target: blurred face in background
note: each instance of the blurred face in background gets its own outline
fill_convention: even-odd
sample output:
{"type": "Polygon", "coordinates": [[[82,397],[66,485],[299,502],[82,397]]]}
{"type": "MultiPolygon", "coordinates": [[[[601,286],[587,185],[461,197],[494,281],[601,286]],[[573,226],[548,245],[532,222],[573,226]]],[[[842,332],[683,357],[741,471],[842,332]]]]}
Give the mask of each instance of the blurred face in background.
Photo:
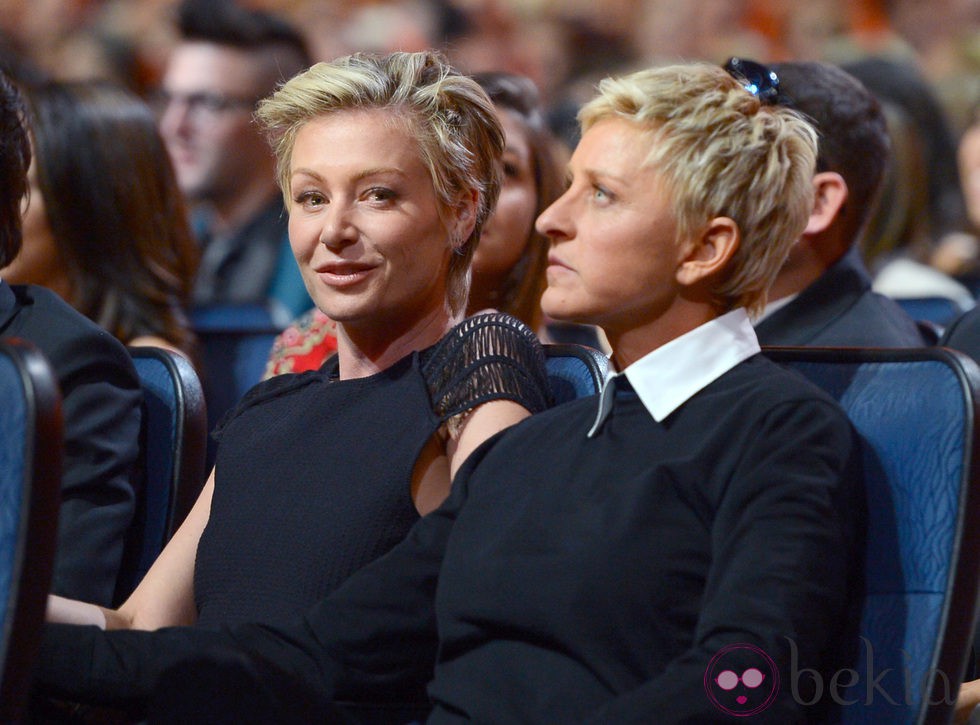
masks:
{"type": "Polygon", "coordinates": [[[960,180],[969,218],[975,228],[980,229],[980,123],[974,123],[963,135],[960,142],[958,152],[958,161],[960,180]]]}
{"type": "Polygon", "coordinates": [[[36,162],[32,160],[28,175],[30,193],[23,201],[21,205],[23,241],[21,250],[10,265],[0,270],[0,278],[11,284],[35,284],[51,289],[67,301],[71,292],[71,286],[67,263],[56,246],[47,215],[45,203],[38,184],[36,162]]]}
{"type": "Polygon", "coordinates": [[[252,113],[256,103],[268,90],[266,80],[268,72],[262,60],[252,53],[207,42],[187,42],[177,46],[170,59],[161,85],[158,110],[160,129],[175,167],[178,183],[185,195],[192,201],[208,201],[219,205],[235,197],[244,182],[260,174],[268,176],[270,186],[274,184],[272,155],[266,141],[252,122],[252,113]]]}
{"type": "Polygon", "coordinates": [[[532,154],[526,129],[514,112],[498,108],[498,117],[505,131],[506,146],[502,161],[503,165],[503,179],[499,199],[492,215],[485,224],[473,261],[473,276],[503,279],[520,258],[526,247],[534,224],[537,201],[532,154]]]}

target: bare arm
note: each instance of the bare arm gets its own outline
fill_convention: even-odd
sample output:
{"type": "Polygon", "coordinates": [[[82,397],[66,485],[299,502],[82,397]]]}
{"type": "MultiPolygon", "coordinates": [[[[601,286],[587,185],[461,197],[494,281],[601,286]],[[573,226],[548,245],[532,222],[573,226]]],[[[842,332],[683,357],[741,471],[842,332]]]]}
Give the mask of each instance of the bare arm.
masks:
{"type": "Polygon", "coordinates": [[[508,427],[549,406],[551,396],[544,356],[537,337],[526,325],[508,314],[472,314],[448,333],[424,362],[422,371],[429,387],[433,410],[443,423],[421,454],[416,464],[412,491],[417,510],[424,515],[438,507],[449,493],[451,482],[466,459],[486,441],[508,427]]]}
{"type": "Polygon", "coordinates": [[[194,624],[196,617],[193,588],[194,567],[198,543],[209,516],[214,485],[213,471],[187,517],[130,597],[116,610],[53,595],[49,596],[46,617],[48,621],[75,624],[93,624],[105,629],[136,629],[151,630],[163,627],[194,624]]]}
{"type": "Polygon", "coordinates": [[[454,477],[462,464],[475,449],[492,436],[529,416],[530,412],[518,403],[508,400],[497,400],[485,403],[476,408],[468,415],[455,436],[450,436],[446,444],[446,451],[450,466],[450,478],[454,477]]]}
{"type": "Polygon", "coordinates": [[[439,507],[448,495],[452,479],[466,458],[483,442],[500,431],[529,416],[529,411],[519,404],[508,400],[497,400],[482,404],[467,415],[461,426],[452,434],[436,433],[419,456],[413,478],[412,497],[419,514],[424,515],[439,507]]]}

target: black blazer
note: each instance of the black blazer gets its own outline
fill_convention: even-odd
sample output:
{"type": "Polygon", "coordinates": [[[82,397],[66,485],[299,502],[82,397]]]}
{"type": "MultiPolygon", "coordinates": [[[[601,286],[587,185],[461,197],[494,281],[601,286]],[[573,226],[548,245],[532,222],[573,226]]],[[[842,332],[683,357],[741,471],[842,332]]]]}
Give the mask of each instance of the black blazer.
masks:
{"type": "Polygon", "coordinates": [[[947,326],[938,344],[966,353],[980,363],[980,304],[963,313],[947,326]]]}
{"type": "Polygon", "coordinates": [[[917,347],[929,344],[912,319],[895,301],[871,290],[871,280],[858,255],[857,249],[853,248],[791,302],[756,325],[756,332],[761,345],[848,346],[877,347],[917,347]]]}
{"type": "Polygon", "coordinates": [[[24,338],[35,345],[50,362],[62,391],[65,440],[65,451],[58,549],[52,585],[53,593],[110,606],[127,533],[135,511],[135,467],[138,456],[142,399],[140,383],[128,351],[117,339],[82,315],[49,290],[38,286],[9,285],[0,279],[0,336],[24,338]]]}

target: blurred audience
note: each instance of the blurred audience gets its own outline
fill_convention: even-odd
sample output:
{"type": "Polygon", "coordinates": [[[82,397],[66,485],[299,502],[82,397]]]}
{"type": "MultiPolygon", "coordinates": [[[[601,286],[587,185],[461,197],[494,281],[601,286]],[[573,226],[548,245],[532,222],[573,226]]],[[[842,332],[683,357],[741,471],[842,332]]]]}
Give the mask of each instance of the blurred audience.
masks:
{"type": "MultiPolygon", "coordinates": [[[[569,97],[569,88],[607,71],[685,58],[721,62],[732,55],[785,60],[825,60],[839,65],[871,56],[912,63],[925,75],[958,122],[979,89],[980,16],[974,3],[957,0],[817,0],[797,6],[777,0],[642,0],[618,0],[597,5],[583,2],[535,3],[490,0],[239,0],[246,8],[280,15],[302,32],[315,60],[325,60],[356,51],[416,50],[424,47],[441,48],[464,73],[496,69],[527,75],[538,85],[548,111],[569,97]]],[[[2,27],[39,58],[50,73],[91,73],[130,78],[133,88],[146,87],[162,73],[168,49],[176,40],[171,19],[178,0],[45,0],[41,4],[12,0],[4,4],[2,27]]],[[[584,97],[574,91],[576,107],[584,97]]],[[[561,113],[564,122],[575,114],[561,113]]]]}
{"type": "Polygon", "coordinates": [[[957,154],[959,173],[968,216],[973,229],[980,230],[980,113],[976,112],[973,119],[960,138],[957,154]]]}
{"type": "Polygon", "coordinates": [[[974,305],[974,294],[966,284],[975,273],[975,239],[968,231],[949,231],[937,242],[933,242],[929,233],[928,188],[920,181],[928,176],[921,134],[904,111],[886,100],[883,104],[888,123],[891,146],[891,162],[887,171],[881,196],[861,244],[874,272],[873,289],[906,304],[915,304],[915,300],[934,300],[948,309],[950,316],[969,309],[974,305]]]}
{"type": "Polygon", "coordinates": [[[274,320],[283,324],[312,306],[288,246],[286,213],[275,183],[275,161],[252,115],[258,101],[272,92],[278,85],[311,63],[300,33],[277,16],[240,7],[229,0],[186,0],[180,5],[179,24],[181,39],[168,60],[157,97],[160,128],[171,155],[180,186],[193,206],[192,226],[203,250],[192,296],[194,306],[235,303],[266,304],[274,320]]]}
{"type": "Polygon", "coordinates": [[[29,105],[34,156],[29,175],[31,192],[24,209],[24,244],[18,256],[0,272],[11,283],[45,285],[126,345],[152,345],[177,350],[195,359],[194,339],[186,315],[198,254],[187,223],[184,202],[151,109],[127,90],[103,81],[47,82],[23,87],[29,105]]]}
{"type": "Polygon", "coordinates": [[[870,56],[842,66],[877,97],[885,108],[892,148],[892,162],[888,168],[880,201],[866,228],[861,245],[874,278],[873,289],[895,299],[933,297],[947,298],[957,309],[964,310],[972,306],[972,293],[952,276],[963,270],[937,267],[937,262],[949,259],[959,243],[958,238],[965,224],[966,214],[957,171],[956,144],[948,118],[929,82],[912,61],[870,56]]]}
{"type": "Polygon", "coordinates": [[[762,345],[883,346],[921,346],[925,341],[915,322],[892,300],[872,291],[870,278],[862,262],[857,243],[879,193],[888,158],[888,132],[885,117],[877,100],[859,81],[834,65],[815,62],[785,62],[771,66],[778,78],[770,78],[765,68],[744,59],[739,66],[752,82],[770,86],[775,102],[793,108],[812,120],[819,132],[817,173],[813,177],[815,200],[807,226],[793,247],[770,290],[767,305],[755,328],[762,345]]]}
{"type": "Polygon", "coordinates": [[[946,240],[934,258],[937,265],[964,280],[974,294],[980,291],[980,114],[980,105],[971,115],[971,122],[967,125],[958,142],[957,155],[959,178],[967,214],[968,222],[963,233],[946,240]]]}
{"type": "Polygon", "coordinates": [[[58,550],[52,584],[52,592],[108,605],[112,603],[126,536],[135,512],[136,491],[133,484],[139,448],[142,391],[133,363],[122,343],[66,303],[52,291],[43,286],[11,284],[7,271],[21,249],[21,204],[30,196],[27,178],[31,158],[26,106],[8,76],[0,74],[0,281],[0,336],[22,338],[34,344],[51,364],[62,394],[65,451],[58,530],[58,550]]]}

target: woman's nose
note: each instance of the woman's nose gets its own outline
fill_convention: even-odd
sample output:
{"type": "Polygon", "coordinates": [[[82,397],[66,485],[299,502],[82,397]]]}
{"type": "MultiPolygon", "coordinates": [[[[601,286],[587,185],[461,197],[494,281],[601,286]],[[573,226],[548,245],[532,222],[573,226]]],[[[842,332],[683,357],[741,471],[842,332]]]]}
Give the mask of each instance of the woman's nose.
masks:
{"type": "Polygon", "coordinates": [[[329,248],[340,248],[356,241],[357,237],[357,230],[352,221],[350,213],[339,204],[335,204],[329,206],[324,214],[319,241],[329,248]]]}
{"type": "Polygon", "coordinates": [[[556,200],[539,215],[535,223],[536,230],[541,234],[550,238],[565,238],[571,235],[571,227],[570,218],[567,212],[567,200],[568,192],[556,200]]]}

